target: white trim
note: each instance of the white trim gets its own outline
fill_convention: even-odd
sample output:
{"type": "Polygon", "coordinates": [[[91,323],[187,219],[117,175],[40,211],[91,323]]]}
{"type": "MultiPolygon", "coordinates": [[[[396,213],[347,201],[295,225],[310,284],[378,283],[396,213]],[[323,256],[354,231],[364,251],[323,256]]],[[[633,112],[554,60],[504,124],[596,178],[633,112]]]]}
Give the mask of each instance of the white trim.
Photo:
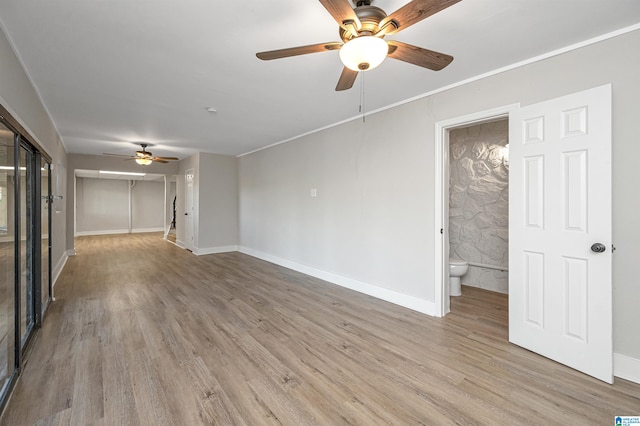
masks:
{"type": "MultiPolygon", "coordinates": [[[[537,62],[609,39],[640,29],[640,23],[623,28],[586,40],[549,52],[497,69],[459,81],[407,99],[380,108],[367,113],[368,116],[439,93],[508,71],[537,62]]],[[[362,119],[362,115],[358,115],[353,117],[292,137],[236,156],[237,158],[254,153],[310,135],[352,121],[362,119]]]]}
{"type": "Polygon", "coordinates": [[[164,227],[157,227],[153,228],[133,228],[131,231],[131,233],[145,233],[160,232],[164,232],[164,227]]]}
{"type": "Polygon", "coordinates": [[[185,247],[182,247],[175,242],[169,239],[165,238],[164,239],[165,241],[178,247],[183,248],[185,247]]]}
{"type": "Polygon", "coordinates": [[[186,245],[183,241],[179,240],[176,239],[175,244],[179,247],[185,249],[187,249],[186,245]]]}
{"type": "MultiPolygon", "coordinates": [[[[77,203],[78,205],[77,198],[77,178],[75,169],[73,169],[73,201],[72,199],[73,205],[73,228],[74,236],[77,236],[77,203]]],[[[67,184],[67,194],[68,192],[68,182],[67,184]]]]}
{"type": "Polygon", "coordinates": [[[121,234],[138,233],[142,233],[163,232],[165,228],[159,227],[154,228],[135,228],[131,230],[127,229],[105,230],[82,231],[76,232],[75,236],[87,236],[98,235],[121,234]]]}
{"type": "Polygon", "coordinates": [[[614,376],[627,380],[640,384],[640,359],[634,358],[624,355],[617,353],[613,353],[614,372],[614,376]]]}
{"type": "Polygon", "coordinates": [[[434,316],[436,312],[436,305],[432,302],[367,283],[349,278],[309,266],[301,264],[245,247],[240,245],[239,252],[243,253],[302,273],[337,285],[343,287],[399,305],[427,315],[434,316]]]}
{"type": "MultiPolygon", "coordinates": [[[[195,167],[190,168],[185,170],[183,174],[184,178],[184,204],[185,216],[190,215],[188,219],[184,219],[182,223],[184,227],[183,233],[186,240],[187,238],[186,232],[188,227],[187,222],[190,221],[191,225],[190,234],[191,241],[182,242],[187,250],[195,252],[196,248],[196,237],[199,231],[199,226],[196,219],[196,196],[199,196],[199,187],[197,194],[195,185],[196,181],[195,167]],[[191,183],[191,205],[188,204],[189,183],[187,177],[188,175],[192,175],[193,179],[191,183]]],[[[198,156],[197,160],[199,167],[200,161],[198,156]]],[[[198,211],[199,209],[199,200],[198,202],[198,211]]]]}
{"type": "Polygon", "coordinates": [[[441,123],[436,123],[434,145],[435,152],[434,177],[435,186],[434,195],[434,231],[436,234],[435,243],[434,274],[434,300],[437,308],[435,316],[444,317],[450,310],[450,306],[449,287],[444,285],[444,281],[448,281],[449,271],[444,267],[445,259],[448,259],[448,238],[445,238],[444,233],[448,233],[448,226],[445,225],[445,219],[448,215],[448,162],[449,151],[448,132],[441,123]],[[440,232],[440,238],[437,237],[440,232]]]}
{"type": "Polygon", "coordinates": [[[80,231],[75,233],[75,236],[86,236],[99,235],[120,234],[126,234],[130,233],[129,229],[117,229],[113,230],[102,230],[84,231],[80,231]]]}
{"type": "Polygon", "coordinates": [[[52,288],[56,286],[57,281],[63,270],[69,257],[75,255],[75,250],[68,250],[64,252],[62,257],[53,269],[52,272],[52,288]]]}
{"type": "Polygon", "coordinates": [[[449,289],[447,284],[449,280],[448,273],[448,203],[449,199],[448,188],[448,177],[449,173],[448,158],[449,147],[448,132],[453,129],[491,121],[508,117],[512,110],[519,108],[519,104],[511,104],[437,122],[435,126],[435,161],[434,168],[435,172],[434,229],[436,235],[441,232],[441,237],[435,239],[434,298],[436,310],[435,316],[444,316],[450,311],[449,289]]]}
{"type": "Polygon", "coordinates": [[[132,198],[132,192],[133,188],[136,184],[136,180],[127,180],[128,192],[128,226],[129,232],[132,232],[133,224],[133,218],[132,205],[133,207],[132,198]]]}
{"type": "Polygon", "coordinates": [[[199,256],[201,255],[216,254],[221,253],[234,252],[238,251],[238,246],[218,246],[220,247],[201,248],[203,249],[198,248],[194,248],[193,253],[199,256]]]}

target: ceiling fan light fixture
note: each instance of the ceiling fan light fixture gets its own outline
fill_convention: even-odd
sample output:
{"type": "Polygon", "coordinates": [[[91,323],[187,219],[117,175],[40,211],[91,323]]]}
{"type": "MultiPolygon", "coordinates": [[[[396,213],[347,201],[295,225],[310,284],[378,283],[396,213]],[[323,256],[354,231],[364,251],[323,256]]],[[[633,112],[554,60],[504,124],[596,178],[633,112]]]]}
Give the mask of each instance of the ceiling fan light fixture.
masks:
{"type": "Polygon", "coordinates": [[[152,160],[150,158],[138,157],[139,158],[135,158],[135,162],[138,164],[146,166],[146,165],[150,165],[152,162],[152,160]]]}
{"type": "Polygon", "coordinates": [[[348,68],[354,71],[365,71],[374,69],[382,63],[386,57],[388,52],[388,45],[383,39],[373,36],[362,36],[352,39],[342,46],[339,53],[342,63],[348,68]]]}

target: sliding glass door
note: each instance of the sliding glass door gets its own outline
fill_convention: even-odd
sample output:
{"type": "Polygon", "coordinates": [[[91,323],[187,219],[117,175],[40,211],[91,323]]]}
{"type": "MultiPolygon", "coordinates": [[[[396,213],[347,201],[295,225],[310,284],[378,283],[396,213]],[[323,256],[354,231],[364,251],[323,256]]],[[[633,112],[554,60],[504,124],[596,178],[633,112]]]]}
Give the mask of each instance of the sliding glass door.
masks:
{"type": "Polygon", "coordinates": [[[15,293],[15,278],[17,254],[15,248],[15,170],[15,134],[0,122],[0,396],[3,400],[16,372],[16,342],[15,293]]]}
{"type": "Polygon", "coordinates": [[[21,335],[20,339],[21,349],[23,349],[32,333],[35,321],[34,263],[33,259],[34,249],[34,236],[33,203],[34,193],[33,189],[34,171],[34,165],[33,152],[22,144],[19,151],[20,181],[19,179],[20,221],[19,229],[20,233],[20,292],[20,329],[21,335]]]}
{"type": "Polygon", "coordinates": [[[18,375],[34,333],[41,324],[42,316],[51,298],[50,262],[51,188],[49,172],[51,162],[35,147],[26,140],[0,115],[0,410],[5,403],[18,375]]]}

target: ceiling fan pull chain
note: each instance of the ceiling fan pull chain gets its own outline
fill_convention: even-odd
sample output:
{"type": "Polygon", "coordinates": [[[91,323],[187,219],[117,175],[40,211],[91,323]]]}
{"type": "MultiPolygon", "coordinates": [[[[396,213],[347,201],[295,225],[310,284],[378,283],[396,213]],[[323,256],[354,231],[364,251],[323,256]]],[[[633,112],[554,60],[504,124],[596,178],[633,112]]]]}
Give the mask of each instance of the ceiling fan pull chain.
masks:
{"type": "Polygon", "coordinates": [[[365,122],[365,85],[364,78],[365,74],[363,70],[359,72],[361,81],[360,102],[360,111],[362,114],[362,120],[364,124],[365,122]]]}

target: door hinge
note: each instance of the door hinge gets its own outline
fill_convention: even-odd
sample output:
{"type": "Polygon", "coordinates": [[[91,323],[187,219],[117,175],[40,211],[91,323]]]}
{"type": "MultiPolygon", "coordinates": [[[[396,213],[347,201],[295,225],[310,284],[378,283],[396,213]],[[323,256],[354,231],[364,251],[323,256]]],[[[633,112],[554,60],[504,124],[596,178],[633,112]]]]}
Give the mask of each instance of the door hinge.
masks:
{"type": "Polygon", "coordinates": [[[612,243],[612,253],[615,252],[616,248],[612,243]]]}

